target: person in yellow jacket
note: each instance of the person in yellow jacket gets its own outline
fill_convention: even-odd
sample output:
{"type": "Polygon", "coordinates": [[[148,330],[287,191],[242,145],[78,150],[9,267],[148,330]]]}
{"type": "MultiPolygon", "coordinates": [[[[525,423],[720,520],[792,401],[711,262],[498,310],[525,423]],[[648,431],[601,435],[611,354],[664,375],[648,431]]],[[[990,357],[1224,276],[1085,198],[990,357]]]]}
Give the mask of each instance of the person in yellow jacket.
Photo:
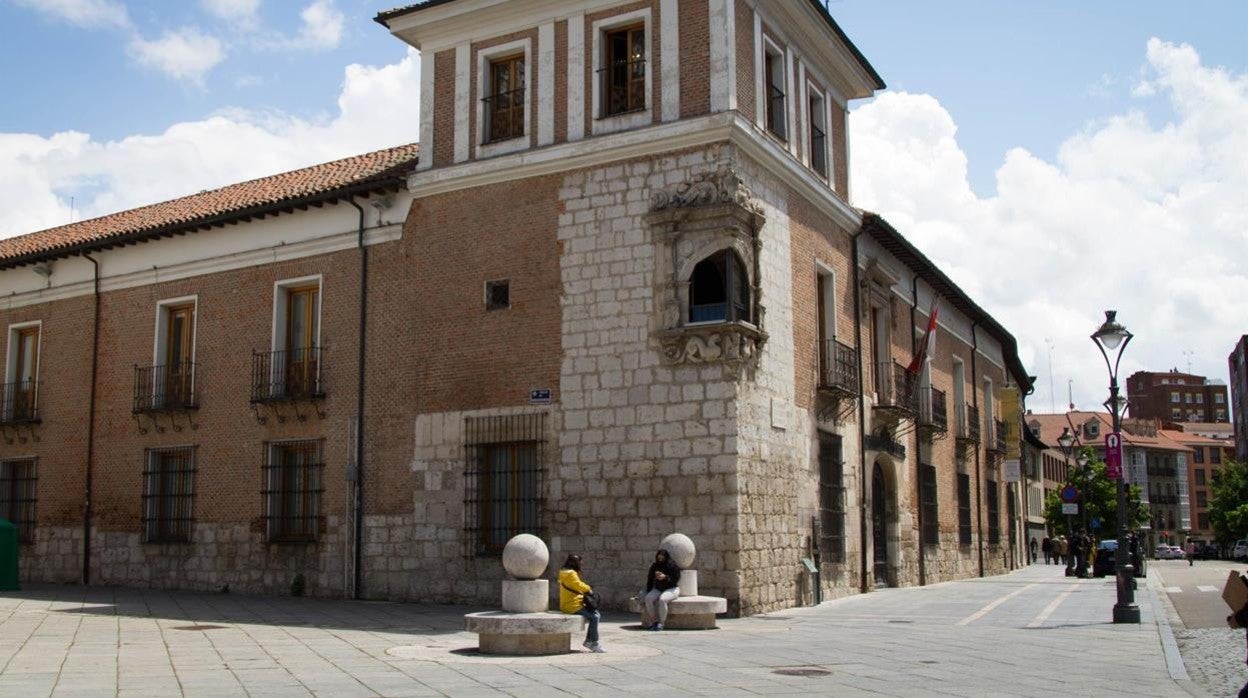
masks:
{"type": "Polygon", "coordinates": [[[601,616],[599,611],[584,608],[584,594],[592,591],[592,587],[584,582],[580,577],[584,565],[580,555],[571,554],[566,559],[558,574],[560,589],[560,610],[566,614],[580,614],[588,620],[587,634],[583,645],[591,651],[597,653],[605,652],[599,641],[598,627],[601,616]]]}

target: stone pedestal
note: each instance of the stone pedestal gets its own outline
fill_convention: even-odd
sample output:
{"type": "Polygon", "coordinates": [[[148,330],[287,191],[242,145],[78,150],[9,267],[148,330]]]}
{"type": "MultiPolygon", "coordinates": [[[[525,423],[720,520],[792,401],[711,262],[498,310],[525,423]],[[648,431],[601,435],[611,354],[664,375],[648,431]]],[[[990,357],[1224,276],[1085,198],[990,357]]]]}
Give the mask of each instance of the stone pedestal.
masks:
{"type": "Polygon", "coordinates": [[[466,629],[479,635],[479,648],[482,654],[531,656],[562,654],[571,652],[571,634],[583,631],[586,621],[583,616],[549,612],[521,613],[490,611],[465,615],[466,629]]]}
{"type": "Polygon", "coordinates": [[[549,595],[549,582],[545,580],[503,580],[502,585],[502,606],[504,611],[515,613],[536,613],[548,611],[549,595]]]}

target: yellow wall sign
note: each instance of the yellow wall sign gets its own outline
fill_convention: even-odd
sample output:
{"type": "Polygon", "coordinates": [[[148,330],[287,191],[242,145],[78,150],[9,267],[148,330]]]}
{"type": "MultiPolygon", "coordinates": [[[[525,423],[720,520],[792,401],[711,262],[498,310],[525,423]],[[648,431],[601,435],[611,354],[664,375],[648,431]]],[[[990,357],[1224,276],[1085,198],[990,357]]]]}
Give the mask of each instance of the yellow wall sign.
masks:
{"type": "Polygon", "coordinates": [[[1000,389],[1000,397],[1002,408],[1002,418],[1006,427],[1006,447],[1005,460],[1021,460],[1021,404],[1018,387],[1007,386],[1000,389]]]}

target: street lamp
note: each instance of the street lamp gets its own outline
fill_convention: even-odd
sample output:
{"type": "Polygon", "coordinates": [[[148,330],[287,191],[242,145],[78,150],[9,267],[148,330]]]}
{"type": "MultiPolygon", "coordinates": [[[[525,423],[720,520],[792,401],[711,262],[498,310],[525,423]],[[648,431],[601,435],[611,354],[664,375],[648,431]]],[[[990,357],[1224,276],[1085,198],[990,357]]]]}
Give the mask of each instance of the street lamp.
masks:
{"type": "MultiPolygon", "coordinates": [[[[1117,600],[1113,609],[1113,623],[1141,623],[1140,611],[1134,600],[1134,571],[1128,549],[1129,544],[1127,527],[1128,487],[1125,477],[1120,477],[1117,486],[1117,508],[1118,542],[1116,554],[1117,600]]],[[[1104,357],[1110,379],[1110,402],[1115,408],[1119,407],[1120,401],[1118,381],[1118,371],[1121,358],[1133,336],[1124,326],[1116,321],[1116,310],[1106,310],[1104,323],[1090,336],[1104,357]],[[1112,352],[1114,356],[1112,363],[1109,356],[1112,352]]],[[[1118,409],[1112,409],[1112,428],[1115,435],[1120,434],[1121,416],[1118,409]]]]}

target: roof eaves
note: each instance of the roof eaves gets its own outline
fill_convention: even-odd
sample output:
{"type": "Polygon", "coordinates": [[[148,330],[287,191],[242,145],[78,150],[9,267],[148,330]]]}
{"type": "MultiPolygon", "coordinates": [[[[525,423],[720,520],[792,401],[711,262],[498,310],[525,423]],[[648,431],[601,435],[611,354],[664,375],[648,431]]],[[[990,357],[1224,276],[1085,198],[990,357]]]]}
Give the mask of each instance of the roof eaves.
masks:
{"type": "Polygon", "coordinates": [[[978,324],[982,325],[1002,342],[1005,359],[1009,368],[1025,394],[1031,389],[1033,382],[1018,357],[1017,342],[1011,333],[977,304],[924,254],[878,214],[864,210],[862,228],[888,252],[913,269],[939,293],[978,324]]]}
{"type": "Polygon", "coordinates": [[[820,13],[833,31],[850,51],[860,65],[868,74],[874,83],[877,90],[884,90],[887,86],[882,78],[831,15],[826,6],[821,0],[809,0],[810,4],[820,13]]]}
{"type": "Polygon", "coordinates": [[[433,7],[456,1],[454,0],[424,0],[423,2],[396,7],[389,10],[380,11],[374,18],[374,21],[388,28],[389,28],[388,22],[393,19],[433,7]]]}
{"type": "Polygon", "coordinates": [[[288,209],[294,209],[336,200],[341,198],[400,188],[406,184],[406,178],[400,174],[379,175],[341,187],[297,197],[283,199],[169,224],[142,229],[119,235],[88,240],[49,248],[0,260],[0,270],[19,267],[43,261],[59,259],[196,231],[200,229],[229,224],[259,216],[278,214],[288,209]]]}

